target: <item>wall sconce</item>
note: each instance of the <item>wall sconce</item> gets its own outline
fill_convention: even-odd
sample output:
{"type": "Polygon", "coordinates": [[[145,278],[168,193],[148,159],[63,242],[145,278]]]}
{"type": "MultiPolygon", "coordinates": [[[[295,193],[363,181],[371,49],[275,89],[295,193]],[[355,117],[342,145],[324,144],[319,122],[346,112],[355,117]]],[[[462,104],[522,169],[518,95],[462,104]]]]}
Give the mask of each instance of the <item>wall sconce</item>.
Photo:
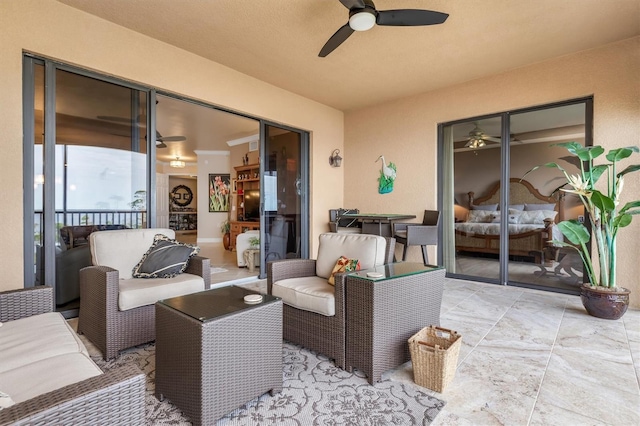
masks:
{"type": "Polygon", "coordinates": [[[329,158],[329,164],[333,167],[341,167],[342,157],[339,155],[340,151],[339,149],[335,149],[329,158]]]}

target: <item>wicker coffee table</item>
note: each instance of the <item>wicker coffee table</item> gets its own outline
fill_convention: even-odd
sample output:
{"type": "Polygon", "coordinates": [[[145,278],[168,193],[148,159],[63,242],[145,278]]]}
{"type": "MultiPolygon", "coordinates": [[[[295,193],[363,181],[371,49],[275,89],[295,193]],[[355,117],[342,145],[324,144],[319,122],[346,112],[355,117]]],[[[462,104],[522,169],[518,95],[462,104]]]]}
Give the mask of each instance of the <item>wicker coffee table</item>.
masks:
{"type": "Polygon", "coordinates": [[[160,301],[156,303],[156,396],[161,400],[166,397],[184,412],[195,425],[209,424],[243,404],[267,392],[276,393],[282,391],[282,301],[275,296],[263,295],[263,301],[258,304],[246,304],[243,299],[245,295],[257,293],[238,287],[230,286],[160,301]]]}
{"type": "Polygon", "coordinates": [[[445,270],[436,266],[426,266],[421,263],[399,262],[351,273],[346,278],[346,366],[350,372],[354,367],[367,375],[369,383],[379,382],[383,372],[410,360],[408,339],[417,332],[428,325],[439,325],[445,270]],[[381,273],[379,278],[368,277],[367,273],[381,273]]]}

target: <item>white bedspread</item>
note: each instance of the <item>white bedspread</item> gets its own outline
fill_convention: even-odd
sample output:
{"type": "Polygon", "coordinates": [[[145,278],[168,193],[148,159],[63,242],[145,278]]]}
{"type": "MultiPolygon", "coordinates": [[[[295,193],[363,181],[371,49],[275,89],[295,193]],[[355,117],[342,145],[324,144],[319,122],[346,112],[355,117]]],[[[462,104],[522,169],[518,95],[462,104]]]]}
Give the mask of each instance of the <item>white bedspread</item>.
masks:
{"type": "MultiPolygon", "coordinates": [[[[455,229],[458,231],[464,232],[468,234],[493,235],[500,235],[500,223],[480,223],[464,222],[455,224],[455,229]]],[[[509,233],[510,235],[519,234],[544,228],[544,224],[508,224],[509,233]]],[[[553,234],[552,239],[562,241],[563,237],[558,227],[553,225],[553,234]]]]}

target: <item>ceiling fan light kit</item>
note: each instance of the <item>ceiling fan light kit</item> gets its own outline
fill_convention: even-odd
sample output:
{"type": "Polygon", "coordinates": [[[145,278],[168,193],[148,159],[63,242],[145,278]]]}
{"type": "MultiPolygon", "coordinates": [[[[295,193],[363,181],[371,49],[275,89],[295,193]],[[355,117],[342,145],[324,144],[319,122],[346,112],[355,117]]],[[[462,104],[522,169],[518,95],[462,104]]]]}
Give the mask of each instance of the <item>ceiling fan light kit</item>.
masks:
{"type": "Polygon", "coordinates": [[[366,8],[356,12],[351,12],[351,15],[349,19],[349,26],[355,31],[365,31],[371,29],[375,25],[376,21],[375,11],[368,8],[366,8]]]}

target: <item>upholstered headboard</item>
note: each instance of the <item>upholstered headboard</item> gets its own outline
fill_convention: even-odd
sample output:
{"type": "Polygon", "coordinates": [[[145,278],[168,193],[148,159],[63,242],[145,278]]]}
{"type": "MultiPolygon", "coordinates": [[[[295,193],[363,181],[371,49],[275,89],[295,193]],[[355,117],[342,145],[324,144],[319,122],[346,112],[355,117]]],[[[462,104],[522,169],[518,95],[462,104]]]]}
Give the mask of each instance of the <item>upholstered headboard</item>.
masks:
{"type": "MultiPolygon", "coordinates": [[[[561,210],[561,202],[553,196],[546,196],[542,194],[528,181],[517,178],[511,178],[509,186],[509,201],[510,205],[523,204],[555,204],[554,210],[559,212],[556,221],[563,221],[563,213],[561,210]]],[[[469,201],[468,208],[474,205],[497,204],[500,202],[500,182],[498,182],[484,195],[476,198],[474,192],[468,192],[469,201]]]]}

